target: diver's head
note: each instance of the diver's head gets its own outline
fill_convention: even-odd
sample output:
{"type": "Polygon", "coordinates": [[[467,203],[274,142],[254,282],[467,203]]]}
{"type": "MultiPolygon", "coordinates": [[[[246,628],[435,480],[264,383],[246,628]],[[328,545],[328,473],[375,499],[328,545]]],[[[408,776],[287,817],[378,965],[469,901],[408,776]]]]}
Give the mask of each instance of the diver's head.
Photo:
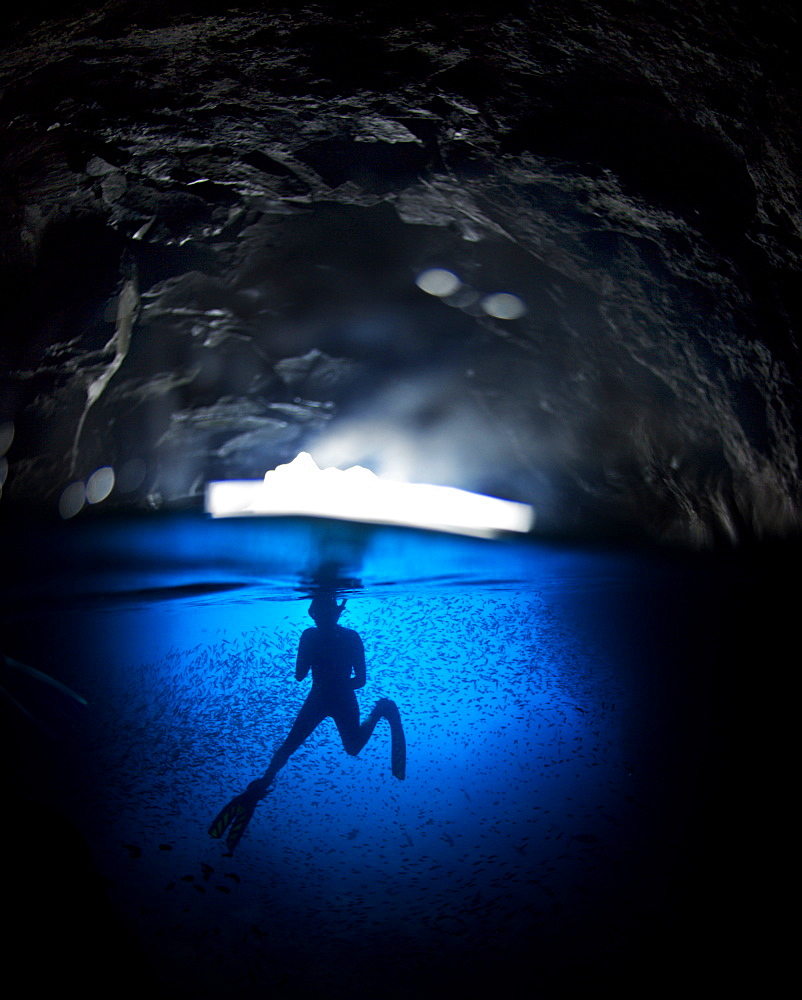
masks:
{"type": "Polygon", "coordinates": [[[318,594],[312,600],[308,612],[318,626],[333,625],[337,622],[345,606],[346,602],[344,598],[338,605],[333,594],[318,594]]]}

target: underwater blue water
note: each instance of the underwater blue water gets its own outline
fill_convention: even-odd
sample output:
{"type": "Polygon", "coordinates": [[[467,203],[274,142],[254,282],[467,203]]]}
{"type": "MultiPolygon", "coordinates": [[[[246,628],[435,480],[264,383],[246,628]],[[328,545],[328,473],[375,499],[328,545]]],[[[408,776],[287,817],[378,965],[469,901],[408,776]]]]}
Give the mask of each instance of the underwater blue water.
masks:
{"type": "Polygon", "coordinates": [[[40,797],[67,815],[85,839],[114,909],[139,943],[159,987],[183,996],[310,995],[432,995],[488,982],[500,988],[526,970],[538,979],[534,995],[560,995],[558,983],[576,973],[607,976],[629,956],[649,953],[665,926],[697,818],[694,803],[715,711],[705,678],[716,629],[699,632],[687,609],[711,621],[710,576],[652,553],[529,542],[488,542],[422,532],[297,520],[211,522],[194,516],[54,528],[5,598],[9,653],[58,677],[88,699],[88,709],[64,725],[45,766],[35,753],[22,767],[40,797]],[[340,623],[360,633],[367,656],[367,685],[358,694],[363,716],[381,696],[398,704],[408,745],[407,778],[399,782],[390,772],[389,730],[383,721],[357,759],[344,754],[332,721],[327,719],[282,770],[232,858],[205,831],[218,809],[262,771],[291,726],[310,685],[294,681],[294,662],[313,580],[335,573],[349,602],[340,623]]]}

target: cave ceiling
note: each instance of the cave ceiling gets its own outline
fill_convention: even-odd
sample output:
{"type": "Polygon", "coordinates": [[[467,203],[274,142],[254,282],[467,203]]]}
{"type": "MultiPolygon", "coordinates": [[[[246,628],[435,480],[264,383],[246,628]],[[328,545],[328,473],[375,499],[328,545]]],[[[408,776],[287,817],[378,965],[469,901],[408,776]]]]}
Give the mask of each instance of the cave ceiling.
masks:
{"type": "Polygon", "coordinates": [[[386,476],[458,486],[532,503],[543,533],[625,533],[693,546],[797,534],[800,514],[799,453],[800,95],[791,35],[798,16],[787,3],[769,5],[609,1],[501,5],[492,15],[471,4],[277,5],[110,3],[64,5],[58,15],[36,3],[13,19],[0,48],[0,247],[5,318],[1,335],[3,509],[55,513],[65,488],[109,466],[116,475],[105,508],[153,510],[199,505],[208,479],[256,477],[308,449],[325,465],[363,464],[386,476]],[[422,276],[436,269],[454,275],[453,287],[431,295],[422,276]]]}

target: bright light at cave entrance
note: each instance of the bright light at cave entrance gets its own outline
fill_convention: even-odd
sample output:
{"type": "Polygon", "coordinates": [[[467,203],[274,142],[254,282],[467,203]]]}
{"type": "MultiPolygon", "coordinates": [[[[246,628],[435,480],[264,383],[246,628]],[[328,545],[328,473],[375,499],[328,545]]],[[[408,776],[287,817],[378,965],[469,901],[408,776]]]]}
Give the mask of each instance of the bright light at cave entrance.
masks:
{"type": "Polygon", "coordinates": [[[291,462],[266,473],[263,481],[220,481],[207,484],[206,510],[215,517],[261,515],[307,515],[430,528],[468,534],[489,536],[506,531],[527,532],[534,522],[534,511],[530,506],[489,497],[449,487],[384,481],[367,469],[357,466],[344,470],[319,468],[308,453],[302,452],[291,462]]]}

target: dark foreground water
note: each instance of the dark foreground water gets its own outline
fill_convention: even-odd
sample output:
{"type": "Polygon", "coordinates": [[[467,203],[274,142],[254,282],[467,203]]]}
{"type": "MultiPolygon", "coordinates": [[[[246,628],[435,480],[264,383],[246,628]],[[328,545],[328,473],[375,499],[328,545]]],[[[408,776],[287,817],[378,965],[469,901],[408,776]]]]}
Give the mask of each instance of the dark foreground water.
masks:
{"type": "Polygon", "coordinates": [[[182,997],[571,996],[611,986],[624,996],[652,995],[655,989],[714,988],[744,963],[774,837],[765,827],[778,823],[765,774],[779,767],[778,706],[787,695],[780,656],[794,611],[779,576],[784,554],[715,557],[560,544],[475,541],[428,533],[297,520],[211,522],[197,517],[4,527],[3,652],[59,679],[86,697],[89,707],[75,714],[45,687],[7,669],[7,689],[48,729],[47,733],[4,704],[8,789],[5,828],[7,911],[14,915],[10,967],[24,966],[40,987],[102,995],[132,989],[182,997]],[[383,695],[398,703],[409,743],[406,782],[389,773],[389,733],[382,723],[358,759],[346,756],[329,719],[289,762],[232,858],[205,831],[216,810],[262,770],[293,721],[309,687],[294,680],[294,658],[314,578],[337,578],[349,598],[341,623],[361,633],[368,658],[368,684],[358,695],[364,713],[383,695]]]}

